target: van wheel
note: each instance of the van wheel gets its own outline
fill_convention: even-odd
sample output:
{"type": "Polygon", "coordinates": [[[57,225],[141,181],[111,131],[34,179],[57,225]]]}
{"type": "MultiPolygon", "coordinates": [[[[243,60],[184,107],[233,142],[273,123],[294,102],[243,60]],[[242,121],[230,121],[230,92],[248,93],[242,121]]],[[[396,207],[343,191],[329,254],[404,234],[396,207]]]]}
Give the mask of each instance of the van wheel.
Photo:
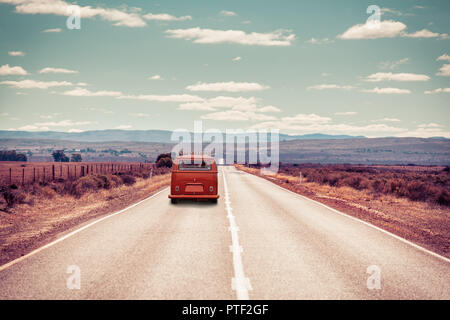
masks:
{"type": "Polygon", "coordinates": [[[172,204],[176,204],[178,202],[177,199],[172,198],[171,201],[172,204]]]}
{"type": "Polygon", "coordinates": [[[218,200],[217,202],[217,199],[211,199],[210,201],[215,204],[217,204],[218,200]]]}

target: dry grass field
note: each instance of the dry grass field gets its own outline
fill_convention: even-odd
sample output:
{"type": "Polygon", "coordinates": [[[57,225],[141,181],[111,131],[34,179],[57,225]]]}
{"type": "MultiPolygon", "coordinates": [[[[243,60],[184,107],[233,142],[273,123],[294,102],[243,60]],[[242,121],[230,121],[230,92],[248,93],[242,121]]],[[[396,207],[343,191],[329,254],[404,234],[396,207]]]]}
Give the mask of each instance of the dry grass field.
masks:
{"type": "Polygon", "coordinates": [[[154,172],[151,181],[146,173],[135,172],[128,174],[94,174],[71,180],[62,179],[57,181],[3,188],[0,200],[0,264],[5,263],[35,249],[66,231],[92,219],[124,208],[147,197],[170,183],[170,168],[160,168],[154,172]]]}
{"type": "MultiPolygon", "coordinates": [[[[267,175],[262,177],[285,188],[310,198],[375,225],[450,258],[450,209],[448,197],[450,178],[450,172],[444,167],[384,166],[318,165],[290,165],[282,165],[278,173],[273,175],[267,175]],[[303,179],[300,184],[300,171],[303,179]]],[[[260,176],[260,168],[237,165],[238,169],[260,176]]]]}

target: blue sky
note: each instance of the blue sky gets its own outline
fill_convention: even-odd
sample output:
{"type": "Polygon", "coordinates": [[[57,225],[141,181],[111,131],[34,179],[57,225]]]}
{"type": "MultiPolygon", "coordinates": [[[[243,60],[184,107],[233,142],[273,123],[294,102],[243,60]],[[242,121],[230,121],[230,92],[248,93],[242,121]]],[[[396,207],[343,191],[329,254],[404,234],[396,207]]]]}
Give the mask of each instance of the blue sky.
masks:
{"type": "Polygon", "coordinates": [[[193,120],[203,120],[206,128],[278,129],[282,132],[293,134],[317,133],[363,135],[371,137],[389,136],[450,137],[450,2],[446,1],[276,1],[249,0],[245,1],[82,1],[74,2],[58,0],[0,0],[0,130],[54,131],[77,131],[98,129],[193,129],[193,120]],[[81,7],[81,28],[69,30],[66,25],[68,7],[75,3],[81,7]],[[370,4],[380,7],[380,23],[372,22],[366,10],[370,4]]]}

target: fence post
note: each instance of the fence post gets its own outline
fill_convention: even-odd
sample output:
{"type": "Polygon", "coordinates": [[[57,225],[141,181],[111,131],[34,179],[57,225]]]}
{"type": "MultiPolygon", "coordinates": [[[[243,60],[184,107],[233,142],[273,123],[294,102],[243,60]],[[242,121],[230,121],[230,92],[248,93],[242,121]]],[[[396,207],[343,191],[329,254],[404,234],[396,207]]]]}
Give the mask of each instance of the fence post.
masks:
{"type": "Polygon", "coordinates": [[[43,182],[45,182],[45,167],[43,167],[43,182]]]}
{"type": "Polygon", "coordinates": [[[85,169],[84,171],[85,167],[83,166],[81,166],[81,177],[83,177],[85,173],[85,169]]]}
{"type": "Polygon", "coordinates": [[[67,168],[67,178],[69,181],[70,177],[70,165],[68,165],[67,168]]]}
{"type": "Polygon", "coordinates": [[[87,165],[86,168],[86,174],[89,175],[89,165],[87,165]]]}
{"type": "Polygon", "coordinates": [[[23,168],[22,171],[22,185],[24,185],[24,177],[25,175],[24,174],[25,168],[23,168]]]}
{"type": "Polygon", "coordinates": [[[34,166],[33,171],[33,185],[36,181],[36,169],[34,166]]]}
{"type": "Polygon", "coordinates": [[[11,186],[12,183],[12,168],[9,168],[9,182],[11,186]]]}
{"type": "Polygon", "coordinates": [[[60,178],[62,178],[62,164],[60,167],[60,178]]]}
{"type": "Polygon", "coordinates": [[[55,179],[55,167],[56,166],[52,165],[52,181],[56,180],[55,179]]]}
{"type": "Polygon", "coordinates": [[[76,168],[77,168],[75,164],[74,169],[74,176],[75,180],[77,177],[76,168]]]}

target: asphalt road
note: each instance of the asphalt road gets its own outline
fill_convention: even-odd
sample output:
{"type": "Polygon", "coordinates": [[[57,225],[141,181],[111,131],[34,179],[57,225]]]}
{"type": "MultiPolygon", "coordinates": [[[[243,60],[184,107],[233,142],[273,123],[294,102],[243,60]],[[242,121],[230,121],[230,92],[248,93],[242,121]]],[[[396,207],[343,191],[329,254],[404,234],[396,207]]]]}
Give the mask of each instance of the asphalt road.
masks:
{"type": "Polygon", "coordinates": [[[357,220],[338,213],[324,206],[280,188],[266,180],[238,171],[231,167],[221,167],[219,178],[220,197],[218,204],[187,201],[172,205],[167,197],[169,190],[165,190],[125,211],[89,224],[41,250],[5,267],[0,267],[0,299],[266,299],[450,299],[450,262],[357,220]]]}

